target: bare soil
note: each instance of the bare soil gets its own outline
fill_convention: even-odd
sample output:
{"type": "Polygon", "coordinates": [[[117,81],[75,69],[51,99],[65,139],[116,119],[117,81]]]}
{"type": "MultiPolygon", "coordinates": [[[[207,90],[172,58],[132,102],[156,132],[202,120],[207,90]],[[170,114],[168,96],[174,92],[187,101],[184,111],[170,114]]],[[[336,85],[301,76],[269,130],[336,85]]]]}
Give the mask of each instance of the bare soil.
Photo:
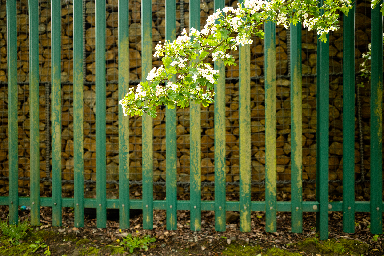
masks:
{"type": "MultiPolygon", "coordinates": [[[[128,255],[128,252],[116,253],[119,244],[116,240],[121,240],[123,235],[130,234],[137,236],[149,235],[156,238],[156,242],[151,243],[148,251],[136,249],[132,255],[277,255],[384,255],[384,236],[374,236],[369,232],[370,219],[368,214],[356,213],[356,231],[353,235],[342,232],[342,213],[333,212],[329,213],[329,241],[319,241],[316,237],[315,213],[304,213],[303,228],[303,234],[291,233],[290,213],[278,212],[277,217],[277,233],[265,233],[265,212],[252,212],[252,227],[251,232],[247,233],[240,232],[239,221],[235,213],[227,224],[226,232],[215,232],[214,211],[202,211],[202,229],[198,232],[191,231],[189,224],[189,211],[178,211],[178,229],[174,231],[166,231],[166,211],[154,210],[154,225],[152,230],[143,230],[141,214],[131,219],[130,228],[119,232],[119,223],[115,220],[107,220],[107,228],[103,229],[96,228],[96,219],[86,217],[84,228],[74,228],[74,217],[73,210],[69,208],[63,209],[63,227],[51,227],[51,209],[47,207],[42,207],[41,214],[41,227],[34,227],[30,235],[39,233],[44,243],[49,246],[51,255],[128,255]],[[346,245],[345,241],[350,241],[350,245],[346,245]]],[[[8,206],[0,206],[0,219],[5,220],[8,215],[8,206]]],[[[29,211],[20,211],[20,221],[28,221],[30,217],[29,211]]],[[[38,251],[33,255],[44,255],[44,249],[38,251]]],[[[0,249],[0,255],[4,255],[0,249]]]]}

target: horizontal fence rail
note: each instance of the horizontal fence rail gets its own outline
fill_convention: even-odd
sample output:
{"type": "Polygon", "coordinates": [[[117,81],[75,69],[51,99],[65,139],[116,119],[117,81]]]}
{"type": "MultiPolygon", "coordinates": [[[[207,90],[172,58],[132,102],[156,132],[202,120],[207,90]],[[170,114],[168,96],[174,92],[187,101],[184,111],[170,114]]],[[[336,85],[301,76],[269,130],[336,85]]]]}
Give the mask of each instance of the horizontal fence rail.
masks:
{"type": "MultiPolygon", "coordinates": [[[[276,23],[270,22],[264,23],[265,117],[265,201],[251,201],[252,182],[251,95],[251,49],[250,45],[239,47],[239,177],[240,201],[226,201],[226,97],[225,68],[223,62],[217,60],[214,65],[221,75],[215,87],[214,118],[214,201],[201,201],[202,177],[201,154],[201,106],[192,102],[190,108],[190,167],[190,200],[177,200],[177,117],[175,109],[166,109],[166,200],[153,200],[153,154],[153,119],[147,115],[142,116],[142,199],[129,199],[130,119],[124,116],[120,106],[118,112],[118,153],[119,199],[107,199],[106,118],[106,0],[95,0],[96,132],[96,198],[85,198],[84,191],[84,84],[84,1],[74,0],[73,7],[73,118],[74,198],[62,197],[62,141],[61,20],[61,0],[53,0],[51,6],[51,45],[51,111],[52,197],[41,197],[40,190],[39,75],[39,0],[30,0],[28,5],[29,25],[29,89],[30,131],[30,197],[18,197],[18,136],[17,29],[16,0],[9,0],[6,5],[7,25],[8,100],[9,196],[0,196],[0,205],[9,205],[9,223],[17,223],[19,205],[31,207],[31,225],[40,225],[40,207],[52,207],[52,226],[62,226],[62,207],[74,207],[75,227],[84,227],[84,208],[95,208],[97,212],[97,228],[105,228],[107,224],[107,209],[119,209],[120,228],[125,229],[130,227],[129,209],[143,209],[143,229],[153,229],[153,210],[165,210],[167,214],[167,230],[177,230],[177,210],[187,210],[191,212],[191,230],[201,231],[201,211],[215,211],[215,227],[218,232],[226,231],[226,211],[240,211],[240,231],[251,232],[251,212],[256,211],[266,211],[266,232],[276,232],[276,212],[292,212],[292,232],[299,233],[303,232],[303,212],[316,212],[317,227],[322,240],[328,238],[328,218],[330,210],[343,212],[343,232],[354,233],[355,212],[366,212],[371,214],[371,233],[381,234],[384,203],[382,196],[382,135],[383,59],[382,15],[379,6],[372,10],[371,36],[372,40],[370,135],[371,172],[370,177],[370,201],[355,201],[355,194],[355,42],[355,9],[351,10],[349,16],[344,16],[343,45],[343,201],[329,202],[329,89],[330,85],[329,58],[329,42],[317,41],[317,77],[316,110],[317,114],[316,143],[316,200],[303,202],[303,164],[302,43],[301,24],[291,25],[289,52],[290,81],[291,195],[291,201],[277,201],[276,97],[276,23]]],[[[119,0],[118,5],[118,98],[122,99],[128,91],[130,82],[129,13],[129,0],[119,0]]],[[[143,0],[141,8],[141,76],[143,81],[152,68],[152,0],[143,0]]],[[[177,5],[176,0],[165,0],[165,39],[171,41],[176,39],[177,30],[176,15],[177,5]]],[[[190,0],[189,28],[200,28],[200,0],[190,0]]],[[[225,7],[225,0],[214,0],[214,10],[225,7]]]]}

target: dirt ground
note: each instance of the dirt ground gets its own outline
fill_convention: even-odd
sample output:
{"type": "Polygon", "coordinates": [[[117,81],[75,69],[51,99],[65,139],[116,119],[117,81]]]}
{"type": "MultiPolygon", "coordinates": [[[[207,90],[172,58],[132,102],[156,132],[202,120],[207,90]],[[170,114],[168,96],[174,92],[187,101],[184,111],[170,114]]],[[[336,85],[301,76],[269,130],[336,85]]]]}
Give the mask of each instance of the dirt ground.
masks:
{"type": "MultiPolygon", "coordinates": [[[[129,229],[119,231],[119,221],[108,220],[106,229],[96,229],[96,220],[91,217],[86,218],[84,228],[74,228],[73,222],[74,218],[73,209],[67,207],[63,211],[63,227],[51,227],[51,209],[47,207],[42,207],[41,216],[41,226],[33,229],[23,243],[33,242],[33,238],[37,236],[48,246],[52,255],[167,255],[317,255],[384,255],[384,236],[373,236],[369,230],[369,214],[356,213],[356,230],[355,234],[347,234],[342,232],[342,214],[334,212],[329,214],[329,241],[319,241],[315,230],[315,213],[304,213],[303,234],[296,234],[291,232],[290,213],[277,213],[277,233],[265,233],[265,214],[261,212],[252,212],[252,231],[248,233],[240,232],[238,215],[234,213],[227,223],[227,230],[223,232],[216,232],[214,226],[214,211],[202,211],[202,230],[198,232],[191,231],[189,227],[189,211],[178,211],[178,229],[174,231],[166,231],[166,211],[154,210],[153,230],[142,230],[142,214],[132,218],[129,229]],[[117,240],[128,234],[139,236],[149,235],[156,238],[156,242],[150,244],[148,251],[136,249],[130,254],[126,251],[122,253],[117,240]]],[[[0,242],[0,255],[13,255],[12,250],[0,242]]],[[[0,219],[6,220],[8,213],[8,206],[0,206],[0,219]]],[[[29,211],[20,211],[20,221],[28,221],[30,216],[29,211]]],[[[45,249],[35,251],[34,255],[44,255],[45,249]]]]}

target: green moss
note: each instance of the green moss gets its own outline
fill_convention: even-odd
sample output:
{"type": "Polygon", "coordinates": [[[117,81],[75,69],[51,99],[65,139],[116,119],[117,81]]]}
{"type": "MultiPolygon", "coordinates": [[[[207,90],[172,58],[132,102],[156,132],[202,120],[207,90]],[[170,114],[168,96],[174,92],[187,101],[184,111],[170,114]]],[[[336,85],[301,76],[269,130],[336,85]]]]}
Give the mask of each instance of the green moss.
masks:
{"type": "Polygon", "coordinates": [[[90,247],[80,250],[80,255],[98,255],[100,250],[100,249],[93,247],[90,247]]]}
{"type": "Polygon", "coordinates": [[[272,256],[301,256],[301,254],[287,251],[288,250],[285,250],[277,248],[271,248],[266,251],[265,255],[272,256]]]}
{"type": "Polygon", "coordinates": [[[222,253],[224,254],[222,255],[235,256],[243,256],[254,255],[252,256],[260,255],[281,256],[279,255],[286,256],[300,256],[302,255],[298,253],[294,253],[286,250],[276,248],[264,249],[262,248],[258,245],[253,246],[245,244],[233,244],[229,246],[222,253]]]}
{"type": "Polygon", "coordinates": [[[0,243],[1,243],[0,250],[0,255],[21,255],[25,256],[30,255],[34,255],[33,250],[34,249],[30,247],[30,244],[24,243],[22,243],[16,246],[14,245],[8,244],[8,243],[1,240],[0,243]]]}
{"type": "Polygon", "coordinates": [[[82,239],[78,241],[77,240],[76,245],[77,247],[82,245],[90,243],[90,240],[88,239],[82,239]]]}
{"type": "Polygon", "coordinates": [[[58,236],[54,231],[38,230],[33,231],[29,230],[26,234],[21,241],[20,239],[20,244],[15,245],[7,236],[3,235],[0,236],[0,255],[36,255],[36,253],[45,251],[46,244],[44,244],[47,239],[51,239],[58,236]],[[40,245],[42,246],[36,249],[36,245],[40,245]]]}
{"type": "Polygon", "coordinates": [[[106,248],[109,252],[110,255],[116,255],[123,254],[125,252],[123,247],[110,245],[107,245],[106,248]]]}
{"type": "Polygon", "coordinates": [[[345,239],[329,239],[325,241],[321,241],[316,238],[309,238],[304,241],[297,244],[297,248],[304,251],[309,252],[317,252],[325,254],[339,254],[343,255],[348,253],[349,254],[357,254],[359,255],[368,253],[369,245],[355,240],[345,239]]]}

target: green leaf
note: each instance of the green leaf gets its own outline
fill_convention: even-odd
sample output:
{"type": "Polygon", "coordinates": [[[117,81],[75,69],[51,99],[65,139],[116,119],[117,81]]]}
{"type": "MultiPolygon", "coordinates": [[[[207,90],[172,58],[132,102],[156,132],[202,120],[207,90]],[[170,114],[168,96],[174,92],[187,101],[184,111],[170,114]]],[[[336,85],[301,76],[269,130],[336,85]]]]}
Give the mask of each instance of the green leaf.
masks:
{"type": "Polygon", "coordinates": [[[163,63],[165,68],[169,68],[170,64],[172,63],[172,59],[169,57],[163,57],[162,60],[163,63]]]}

